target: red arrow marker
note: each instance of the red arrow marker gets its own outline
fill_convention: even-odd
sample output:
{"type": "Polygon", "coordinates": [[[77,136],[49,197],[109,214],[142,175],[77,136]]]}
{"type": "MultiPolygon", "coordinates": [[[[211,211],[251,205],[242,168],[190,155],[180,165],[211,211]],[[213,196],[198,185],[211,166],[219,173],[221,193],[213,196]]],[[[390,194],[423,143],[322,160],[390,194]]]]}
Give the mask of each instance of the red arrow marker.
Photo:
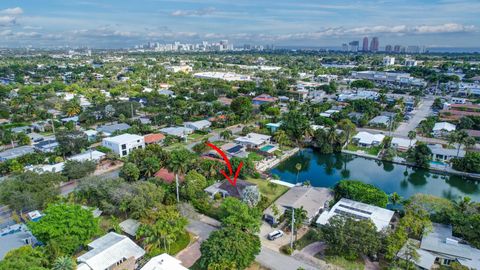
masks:
{"type": "Polygon", "coordinates": [[[214,150],[220,155],[221,155],[224,160],[226,164],[230,174],[228,175],[226,174],[224,170],[220,170],[220,173],[234,186],[235,186],[240,172],[244,162],[240,162],[240,163],[236,170],[235,175],[233,175],[233,173],[232,167],[230,162],[226,154],[220,149],[216,146],[210,143],[211,142],[206,142],[207,146],[211,147],[214,150]],[[233,181],[231,178],[233,176],[233,181]]]}

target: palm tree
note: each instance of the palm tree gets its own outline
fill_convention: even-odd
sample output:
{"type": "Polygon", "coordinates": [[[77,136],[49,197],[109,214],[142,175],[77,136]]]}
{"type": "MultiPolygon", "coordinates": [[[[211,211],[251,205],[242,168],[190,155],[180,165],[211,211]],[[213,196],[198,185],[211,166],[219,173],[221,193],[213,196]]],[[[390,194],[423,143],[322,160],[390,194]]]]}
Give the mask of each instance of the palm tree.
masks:
{"type": "Polygon", "coordinates": [[[219,134],[221,138],[223,138],[225,140],[229,140],[232,136],[233,134],[231,130],[227,129],[224,130],[219,134]]]}
{"type": "Polygon", "coordinates": [[[410,140],[409,148],[410,146],[411,148],[412,140],[414,140],[416,137],[416,132],[413,130],[412,130],[408,132],[408,137],[410,140]]]}
{"type": "Polygon", "coordinates": [[[68,256],[63,256],[55,259],[54,264],[53,262],[52,270],[72,270],[76,269],[76,264],[72,258],[68,256]]]}
{"type": "Polygon", "coordinates": [[[302,165],[299,163],[298,162],[295,166],[296,170],[297,170],[296,183],[298,182],[299,173],[302,168],[302,165]]]}
{"type": "Polygon", "coordinates": [[[457,143],[457,153],[456,158],[460,157],[459,156],[461,146],[464,145],[468,144],[470,147],[472,142],[468,135],[465,131],[461,130],[462,131],[455,131],[450,134],[449,135],[447,139],[448,139],[448,143],[451,145],[457,143]]]}
{"type": "Polygon", "coordinates": [[[397,192],[393,192],[389,197],[390,200],[393,205],[395,205],[400,202],[402,198],[397,192]]]}
{"type": "Polygon", "coordinates": [[[342,119],[338,124],[339,129],[343,130],[346,134],[346,138],[347,144],[350,138],[350,135],[354,133],[356,129],[356,125],[348,119],[342,119]]]}
{"type": "Polygon", "coordinates": [[[171,156],[169,161],[167,165],[167,167],[170,171],[175,173],[176,188],[177,202],[179,202],[179,184],[178,175],[180,174],[184,175],[188,169],[190,165],[193,162],[191,154],[188,150],[184,149],[178,149],[180,150],[175,150],[171,152],[171,156]]]}
{"type": "Polygon", "coordinates": [[[460,210],[461,213],[465,213],[469,208],[472,205],[471,198],[467,196],[465,196],[460,200],[455,202],[456,207],[460,210]]]}
{"type": "Polygon", "coordinates": [[[277,143],[281,146],[283,146],[288,145],[289,141],[289,138],[285,132],[286,131],[280,130],[279,130],[274,134],[274,138],[277,143]]]}

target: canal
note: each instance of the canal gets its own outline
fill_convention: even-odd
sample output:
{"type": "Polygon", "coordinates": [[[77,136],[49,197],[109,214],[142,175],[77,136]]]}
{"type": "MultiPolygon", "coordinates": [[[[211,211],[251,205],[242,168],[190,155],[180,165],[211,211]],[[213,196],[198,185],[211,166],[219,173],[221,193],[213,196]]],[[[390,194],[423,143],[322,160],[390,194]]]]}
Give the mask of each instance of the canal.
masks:
{"type": "Polygon", "coordinates": [[[457,199],[464,196],[469,196],[474,200],[480,202],[480,183],[472,179],[454,175],[447,175],[435,173],[424,169],[408,167],[404,165],[395,164],[388,162],[375,160],[342,153],[334,154],[321,154],[311,149],[305,149],[281,163],[270,171],[273,174],[278,175],[281,180],[287,182],[292,183],[309,181],[313,186],[320,187],[332,187],[339,181],[343,179],[348,179],[357,180],[377,186],[383,190],[388,194],[396,192],[403,197],[407,198],[417,193],[429,194],[450,199],[457,199]],[[301,168],[298,172],[298,181],[297,178],[297,168],[301,168]]]}

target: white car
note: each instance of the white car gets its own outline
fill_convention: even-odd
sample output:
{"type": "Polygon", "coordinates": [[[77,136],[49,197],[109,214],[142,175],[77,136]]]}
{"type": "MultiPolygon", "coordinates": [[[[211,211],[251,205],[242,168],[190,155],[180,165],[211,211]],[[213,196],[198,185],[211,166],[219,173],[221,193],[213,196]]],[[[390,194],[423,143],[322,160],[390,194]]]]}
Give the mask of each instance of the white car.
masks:
{"type": "Polygon", "coordinates": [[[276,230],[268,234],[267,238],[272,241],[283,236],[284,234],[285,233],[281,230],[276,230]]]}

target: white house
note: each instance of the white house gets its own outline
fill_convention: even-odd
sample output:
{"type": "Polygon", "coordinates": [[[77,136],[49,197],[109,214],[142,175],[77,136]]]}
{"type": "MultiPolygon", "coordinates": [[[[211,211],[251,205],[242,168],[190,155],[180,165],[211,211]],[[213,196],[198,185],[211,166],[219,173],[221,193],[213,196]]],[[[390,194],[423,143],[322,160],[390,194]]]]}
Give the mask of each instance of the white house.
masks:
{"type": "Polygon", "coordinates": [[[370,219],[376,227],[378,232],[388,228],[393,217],[394,213],[393,211],[383,208],[359,202],[343,198],[341,198],[329,211],[325,211],[321,213],[316,222],[319,225],[324,225],[328,224],[329,220],[333,217],[338,215],[346,217],[350,217],[357,220],[370,219]]]}
{"type": "Polygon", "coordinates": [[[235,141],[237,143],[243,145],[247,147],[258,147],[270,142],[271,136],[262,134],[254,133],[249,133],[245,136],[236,138],[235,141]]]}
{"type": "Polygon", "coordinates": [[[449,161],[453,158],[456,158],[458,153],[458,157],[463,158],[467,152],[461,148],[458,152],[457,149],[443,148],[444,147],[440,144],[429,144],[428,147],[431,150],[432,154],[432,160],[443,161],[449,161]]]}
{"type": "Polygon", "coordinates": [[[352,138],[352,141],[359,145],[363,147],[368,147],[375,146],[381,144],[386,135],[381,134],[373,134],[366,132],[362,131],[358,133],[352,138]]]}
{"type": "Polygon", "coordinates": [[[154,257],[144,265],[141,269],[142,270],[188,270],[188,268],[187,268],[182,265],[181,266],[181,261],[165,253],[162,254],[154,257]]]}
{"type": "Polygon", "coordinates": [[[179,137],[183,137],[192,133],[193,133],[193,129],[185,127],[166,127],[159,130],[164,134],[179,137]]]}
{"type": "Polygon", "coordinates": [[[207,129],[211,126],[211,122],[207,120],[199,120],[201,121],[189,122],[185,122],[184,125],[187,128],[194,130],[203,130],[207,129]]]}
{"type": "Polygon", "coordinates": [[[127,156],[129,153],[135,149],[144,148],[145,146],[144,137],[142,136],[130,134],[122,134],[114,137],[104,138],[102,142],[102,146],[104,146],[110,149],[121,157],[127,156]]]}
{"type": "Polygon", "coordinates": [[[114,232],[110,232],[88,244],[89,251],[77,258],[78,265],[77,270],[94,270],[117,269],[126,269],[130,270],[137,269],[139,260],[145,255],[145,251],[129,238],[126,236],[118,234],[114,232]]]}
{"type": "Polygon", "coordinates": [[[411,141],[408,139],[396,137],[393,137],[391,143],[392,147],[399,151],[406,151],[412,146],[416,144],[417,140],[415,139],[411,140],[411,141]]]}
{"type": "Polygon", "coordinates": [[[446,122],[437,122],[439,123],[435,123],[434,128],[433,126],[432,132],[435,137],[439,137],[446,136],[451,132],[456,130],[456,126],[453,124],[446,122]]]}

